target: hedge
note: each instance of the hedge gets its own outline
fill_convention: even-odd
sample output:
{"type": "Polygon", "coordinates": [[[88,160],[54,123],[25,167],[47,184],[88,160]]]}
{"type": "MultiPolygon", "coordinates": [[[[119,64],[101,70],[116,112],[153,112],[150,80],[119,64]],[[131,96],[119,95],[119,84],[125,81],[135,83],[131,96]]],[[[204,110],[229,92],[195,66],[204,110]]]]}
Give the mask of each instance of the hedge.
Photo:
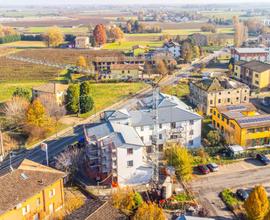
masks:
{"type": "Polygon", "coordinates": [[[12,42],[19,41],[21,40],[21,36],[19,35],[12,35],[8,36],[5,36],[0,38],[0,44],[8,43],[12,42]]]}

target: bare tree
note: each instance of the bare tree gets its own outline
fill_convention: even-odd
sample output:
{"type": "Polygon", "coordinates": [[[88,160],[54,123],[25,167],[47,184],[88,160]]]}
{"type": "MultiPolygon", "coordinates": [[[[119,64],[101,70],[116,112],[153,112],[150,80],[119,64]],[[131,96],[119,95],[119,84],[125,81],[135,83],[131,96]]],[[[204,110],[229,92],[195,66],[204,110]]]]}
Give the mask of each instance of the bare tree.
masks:
{"type": "Polygon", "coordinates": [[[20,97],[16,96],[11,98],[11,100],[6,102],[2,108],[0,110],[5,116],[8,122],[13,126],[18,127],[24,124],[26,112],[28,108],[29,104],[28,100],[25,100],[27,99],[20,97]]]}
{"type": "Polygon", "coordinates": [[[42,104],[45,108],[47,112],[48,115],[55,121],[56,131],[56,136],[58,130],[59,120],[66,114],[66,110],[65,106],[62,106],[58,104],[54,96],[49,94],[46,94],[39,96],[39,98],[38,98],[42,104]]]}
{"type": "Polygon", "coordinates": [[[81,165],[83,160],[82,159],[82,150],[76,147],[69,147],[69,148],[60,154],[55,158],[56,160],[55,168],[56,166],[56,168],[65,172],[69,174],[72,180],[77,173],[81,165]]]}
{"type": "Polygon", "coordinates": [[[156,60],[156,72],[161,75],[166,75],[168,73],[168,69],[166,64],[165,64],[164,60],[156,60]]]}

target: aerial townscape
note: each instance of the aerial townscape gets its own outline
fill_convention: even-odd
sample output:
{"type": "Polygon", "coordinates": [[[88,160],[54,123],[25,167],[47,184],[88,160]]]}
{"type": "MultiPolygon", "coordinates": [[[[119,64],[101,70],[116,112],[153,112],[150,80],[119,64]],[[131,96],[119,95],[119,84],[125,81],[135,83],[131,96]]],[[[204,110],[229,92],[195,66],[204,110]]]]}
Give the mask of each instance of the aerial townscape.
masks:
{"type": "Polygon", "coordinates": [[[270,220],[270,0],[204,0],[183,1],[179,0],[128,0],[76,0],[0,0],[0,220],[235,220],[270,220]]]}

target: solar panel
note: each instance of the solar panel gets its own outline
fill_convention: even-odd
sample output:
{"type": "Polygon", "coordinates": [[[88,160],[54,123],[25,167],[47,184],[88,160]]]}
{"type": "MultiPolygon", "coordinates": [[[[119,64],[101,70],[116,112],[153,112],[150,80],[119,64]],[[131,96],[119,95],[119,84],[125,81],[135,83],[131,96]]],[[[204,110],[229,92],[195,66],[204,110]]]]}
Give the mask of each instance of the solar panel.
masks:
{"type": "Polygon", "coordinates": [[[230,110],[244,110],[247,108],[244,106],[228,106],[227,109],[230,110]]]}
{"type": "Polygon", "coordinates": [[[256,118],[242,119],[238,120],[240,124],[241,123],[252,123],[261,122],[265,122],[270,121],[270,116],[265,116],[267,117],[256,118]]]}

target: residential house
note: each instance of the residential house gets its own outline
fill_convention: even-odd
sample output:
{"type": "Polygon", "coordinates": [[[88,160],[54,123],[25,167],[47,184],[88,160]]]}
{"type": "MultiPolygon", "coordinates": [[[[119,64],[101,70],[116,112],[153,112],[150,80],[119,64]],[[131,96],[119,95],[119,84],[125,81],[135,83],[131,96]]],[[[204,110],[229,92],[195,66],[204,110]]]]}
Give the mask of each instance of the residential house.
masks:
{"type": "Polygon", "coordinates": [[[201,217],[191,216],[182,215],[178,217],[174,220],[214,220],[214,218],[201,217]]]}
{"type": "Polygon", "coordinates": [[[38,86],[32,88],[32,98],[36,98],[40,96],[45,95],[52,96],[56,101],[59,105],[63,104],[68,86],[69,85],[64,84],[54,83],[47,83],[49,84],[45,84],[38,86]]]}
{"type": "Polygon", "coordinates": [[[261,34],[258,38],[258,42],[259,44],[263,44],[264,46],[269,47],[270,45],[270,33],[265,33],[261,34]]]}
{"type": "Polygon", "coordinates": [[[137,64],[113,64],[112,66],[111,64],[111,68],[110,77],[113,78],[117,79],[124,78],[132,78],[136,79],[140,78],[143,69],[144,68],[137,64]]]}
{"type": "Polygon", "coordinates": [[[220,131],[227,141],[227,142],[231,144],[235,144],[246,147],[263,146],[270,146],[270,114],[262,114],[258,112],[253,104],[249,103],[241,103],[243,104],[220,106],[218,106],[213,109],[212,119],[212,123],[214,127],[220,131]]]}
{"type": "Polygon", "coordinates": [[[255,60],[263,62],[265,62],[269,61],[269,52],[267,49],[263,48],[235,48],[231,50],[232,57],[232,59],[233,57],[235,62],[242,61],[250,61],[255,60]]]}
{"type": "Polygon", "coordinates": [[[77,38],[76,36],[75,43],[75,48],[81,49],[85,49],[90,47],[90,42],[89,37],[78,36],[77,38]]]}
{"type": "Polygon", "coordinates": [[[265,63],[258,61],[252,61],[248,62],[240,61],[234,64],[234,77],[240,81],[246,84],[252,89],[257,89],[261,90],[268,89],[270,88],[270,64],[265,63]]]}
{"type": "Polygon", "coordinates": [[[212,115],[212,108],[220,105],[224,105],[237,104],[242,103],[249,102],[249,96],[250,90],[248,86],[235,80],[225,77],[220,77],[218,78],[206,78],[198,81],[194,81],[190,82],[190,93],[189,98],[190,102],[194,104],[201,111],[206,115],[212,115]]]}
{"type": "Polygon", "coordinates": [[[32,219],[36,220],[43,219],[48,219],[55,216],[63,208],[64,204],[63,178],[65,175],[64,173],[43,165],[34,162],[26,159],[19,165],[17,169],[12,170],[4,175],[0,176],[0,185],[1,189],[0,200],[0,220],[23,220],[32,219]]]}
{"type": "Polygon", "coordinates": [[[176,58],[180,57],[181,53],[181,48],[179,44],[179,43],[173,41],[169,41],[165,43],[164,43],[163,47],[164,49],[172,54],[174,58],[176,58]]]}

